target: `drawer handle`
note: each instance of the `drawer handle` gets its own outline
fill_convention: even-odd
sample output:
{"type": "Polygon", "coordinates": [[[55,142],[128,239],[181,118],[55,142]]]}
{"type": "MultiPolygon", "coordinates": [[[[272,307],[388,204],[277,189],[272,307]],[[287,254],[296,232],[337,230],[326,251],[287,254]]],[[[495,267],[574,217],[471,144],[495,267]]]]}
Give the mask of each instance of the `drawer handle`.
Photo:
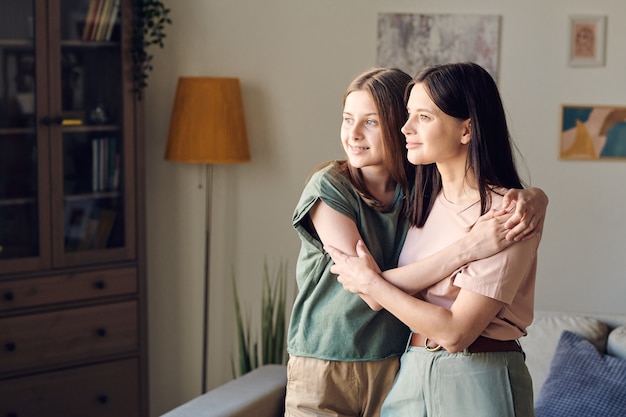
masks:
{"type": "Polygon", "coordinates": [[[97,335],[101,337],[103,337],[107,335],[107,331],[106,328],[98,328],[96,331],[97,335]]]}
{"type": "Polygon", "coordinates": [[[105,289],[106,287],[106,282],[102,280],[100,280],[94,283],[94,287],[99,290],[105,289]]]}
{"type": "Polygon", "coordinates": [[[13,342],[8,342],[5,344],[5,348],[8,352],[12,352],[16,350],[16,344],[13,342]]]}
{"type": "Polygon", "coordinates": [[[7,301],[13,301],[14,299],[14,293],[12,291],[8,291],[3,294],[3,298],[7,301]]]}
{"type": "Polygon", "coordinates": [[[99,403],[104,404],[108,403],[108,396],[104,394],[98,396],[97,399],[99,403]]]}

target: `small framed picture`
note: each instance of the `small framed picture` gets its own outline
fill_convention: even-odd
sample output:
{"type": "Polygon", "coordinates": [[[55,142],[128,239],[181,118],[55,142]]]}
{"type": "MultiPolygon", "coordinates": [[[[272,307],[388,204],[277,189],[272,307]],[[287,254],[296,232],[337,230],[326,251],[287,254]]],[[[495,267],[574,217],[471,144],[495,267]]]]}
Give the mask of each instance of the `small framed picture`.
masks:
{"type": "Polygon", "coordinates": [[[626,160],[626,106],[598,105],[562,105],[562,114],[560,138],[560,159],[597,161],[602,160],[626,160]]]}
{"type": "Polygon", "coordinates": [[[605,63],[605,52],[606,16],[588,15],[572,15],[570,18],[570,42],[569,65],[575,67],[586,67],[603,66],[605,63]]]}

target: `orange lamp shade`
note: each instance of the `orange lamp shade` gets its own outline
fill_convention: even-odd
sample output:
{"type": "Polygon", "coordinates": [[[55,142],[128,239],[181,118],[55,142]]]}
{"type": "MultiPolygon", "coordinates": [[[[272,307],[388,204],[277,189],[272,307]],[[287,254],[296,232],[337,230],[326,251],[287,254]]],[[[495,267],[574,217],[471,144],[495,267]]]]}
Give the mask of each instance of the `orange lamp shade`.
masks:
{"type": "Polygon", "coordinates": [[[203,164],[231,164],[250,161],[250,154],[240,84],[238,78],[189,77],[179,77],[171,119],[165,158],[170,161],[203,164]]]}

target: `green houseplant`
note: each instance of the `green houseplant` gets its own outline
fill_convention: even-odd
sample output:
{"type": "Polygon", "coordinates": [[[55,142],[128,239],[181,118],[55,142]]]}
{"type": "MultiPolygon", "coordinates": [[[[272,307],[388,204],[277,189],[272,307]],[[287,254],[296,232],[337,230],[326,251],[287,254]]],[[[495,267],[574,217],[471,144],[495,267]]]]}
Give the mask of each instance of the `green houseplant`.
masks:
{"type": "Polygon", "coordinates": [[[133,0],[133,24],[131,52],[133,61],[133,78],[134,90],[138,97],[142,98],[143,89],[147,86],[148,73],[153,69],[152,62],[153,56],[147,51],[150,46],[157,45],[161,48],[164,48],[165,29],[166,25],[171,25],[172,21],[169,16],[170,9],[166,8],[162,1],[144,0],[133,0]]]}
{"type": "Polygon", "coordinates": [[[269,364],[286,364],[286,298],[287,276],[287,261],[281,261],[276,271],[272,275],[265,260],[263,271],[263,281],[261,299],[261,321],[260,325],[261,343],[261,353],[256,338],[252,334],[249,315],[244,319],[234,274],[232,279],[236,320],[239,362],[238,372],[234,362],[231,358],[233,377],[244,374],[262,365],[269,364]]]}

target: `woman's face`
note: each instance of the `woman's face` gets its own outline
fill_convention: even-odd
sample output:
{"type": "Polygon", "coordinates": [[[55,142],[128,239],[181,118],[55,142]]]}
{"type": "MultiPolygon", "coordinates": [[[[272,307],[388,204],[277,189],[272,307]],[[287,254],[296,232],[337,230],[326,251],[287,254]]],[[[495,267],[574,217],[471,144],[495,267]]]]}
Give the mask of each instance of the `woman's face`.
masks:
{"type": "Polygon", "coordinates": [[[402,128],[402,132],[406,138],[407,158],[413,164],[430,164],[435,163],[460,162],[465,163],[470,136],[469,119],[463,120],[448,115],[438,108],[427,93],[422,84],[415,84],[411,90],[407,104],[408,120],[402,128]]]}
{"type": "Polygon", "coordinates": [[[343,116],[341,128],[341,141],[345,152],[352,166],[358,168],[362,168],[370,166],[378,166],[382,165],[383,149],[382,132],[376,107],[369,93],[365,91],[353,91],[346,97],[343,112],[343,116]]]}

